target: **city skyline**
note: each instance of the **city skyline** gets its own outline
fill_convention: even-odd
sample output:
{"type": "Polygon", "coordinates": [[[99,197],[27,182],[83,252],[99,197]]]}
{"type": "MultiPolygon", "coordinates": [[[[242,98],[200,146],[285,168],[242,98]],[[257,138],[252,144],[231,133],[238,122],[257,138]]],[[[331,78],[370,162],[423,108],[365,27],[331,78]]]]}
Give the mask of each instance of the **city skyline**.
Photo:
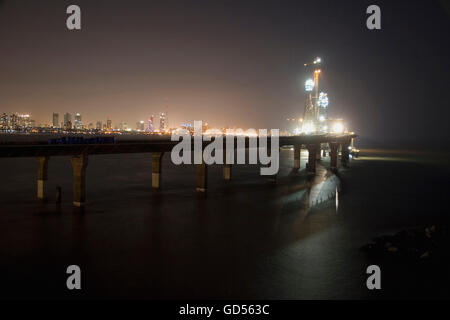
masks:
{"type": "Polygon", "coordinates": [[[125,0],[0,0],[0,157],[2,173],[0,188],[0,274],[4,275],[0,300],[117,301],[138,299],[160,307],[165,318],[204,318],[249,317],[288,318],[298,314],[299,300],[388,300],[449,299],[450,223],[447,200],[450,189],[450,137],[448,133],[449,110],[446,95],[450,70],[450,0],[352,0],[342,1],[320,0],[125,0]]]}
{"type": "Polygon", "coordinates": [[[367,3],[315,1],[311,2],[257,3],[249,2],[237,3],[202,1],[191,3],[180,2],[174,5],[157,2],[134,1],[132,6],[123,6],[122,1],[77,1],[83,12],[83,28],[79,32],[68,31],[65,25],[67,1],[48,2],[45,8],[38,2],[2,0],[0,4],[0,40],[5,50],[0,51],[0,68],[5,71],[0,75],[0,112],[30,112],[38,123],[47,122],[51,112],[81,112],[89,121],[106,120],[105,116],[132,124],[160,111],[168,111],[172,124],[179,124],[188,119],[207,119],[212,126],[219,127],[230,125],[246,128],[282,128],[287,118],[302,116],[304,103],[303,85],[306,77],[303,64],[315,56],[323,57],[328,74],[323,80],[330,98],[330,118],[345,118],[349,127],[366,137],[381,141],[388,139],[418,139],[423,133],[429,138],[440,138],[446,133],[446,121],[450,111],[439,95],[423,95],[422,92],[445,92],[449,65],[450,45],[439,36],[448,32],[448,7],[438,1],[415,3],[404,1],[382,1],[378,3],[383,9],[383,28],[374,32],[365,27],[367,3]],[[437,110],[424,118],[423,107],[431,105],[437,110]],[[423,127],[431,128],[421,133],[423,127]],[[416,77],[419,73],[428,77],[416,77]]]}
{"type": "MultiPolygon", "coordinates": [[[[9,127],[13,128],[16,123],[25,118],[27,122],[33,121],[32,127],[47,127],[63,129],[104,129],[121,128],[124,126],[127,128],[131,128],[126,121],[118,119],[114,121],[108,116],[103,122],[103,119],[97,120],[86,119],[83,115],[77,112],[75,113],[64,112],[66,113],[53,112],[50,120],[42,123],[37,123],[32,114],[15,112],[9,114],[4,112],[0,112],[0,129],[4,129],[9,127]],[[72,121],[72,116],[74,116],[74,121],[72,121]],[[60,118],[60,114],[64,117],[60,118]]],[[[147,120],[137,120],[135,129],[143,131],[142,127],[148,128],[151,121],[151,131],[155,130],[168,129],[168,114],[165,112],[161,112],[157,114],[159,117],[159,128],[155,127],[153,122],[154,114],[150,115],[147,120]]],[[[178,127],[183,126],[182,122],[178,127]]]]}

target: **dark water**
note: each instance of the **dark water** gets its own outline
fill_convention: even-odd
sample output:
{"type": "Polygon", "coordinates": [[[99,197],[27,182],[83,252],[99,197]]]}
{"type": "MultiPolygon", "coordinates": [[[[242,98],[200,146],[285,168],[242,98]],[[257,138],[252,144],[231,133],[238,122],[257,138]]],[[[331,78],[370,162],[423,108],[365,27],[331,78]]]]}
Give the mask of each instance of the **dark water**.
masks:
{"type": "Polygon", "coordinates": [[[1,298],[232,298],[311,299],[410,298],[450,297],[448,272],[444,264],[435,266],[432,272],[411,269],[408,265],[369,260],[358,248],[375,236],[410,227],[448,224],[448,203],[450,170],[448,166],[448,154],[366,150],[359,159],[352,159],[349,169],[341,169],[337,177],[328,171],[328,158],[322,159],[315,181],[307,182],[304,169],[307,154],[302,154],[302,172],[291,174],[293,155],[291,150],[282,150],[281,155],[281,171],[276,185],[260,175],[258,166],[234,166],[232,182],[223,181],[220,166],[210,167],[207,196],[195,192],[195,168],[191,166],[174,166],[167,154],[163,163],[162,190],[151,190],[151,154],[135,154],[90,156],[87,172],[87,204],[83,210],[72,208],[72,186],[70,157],[50,158],[48,187],[49,203],[35,201],[37,166],[37,159],[1,159],[0,210],[0,250],[1,298]],[[374,263],[380,265],[382,272],[382,290],[373,293],[366,288],[366,267],[374,263]],[[82,272],[82,291],[74,292],[66,290],[66,267],[72,264],[80,265],[82,272]],[[59,206],[54,203],[56,186],[62,186],[63,202],[59,206]]]}

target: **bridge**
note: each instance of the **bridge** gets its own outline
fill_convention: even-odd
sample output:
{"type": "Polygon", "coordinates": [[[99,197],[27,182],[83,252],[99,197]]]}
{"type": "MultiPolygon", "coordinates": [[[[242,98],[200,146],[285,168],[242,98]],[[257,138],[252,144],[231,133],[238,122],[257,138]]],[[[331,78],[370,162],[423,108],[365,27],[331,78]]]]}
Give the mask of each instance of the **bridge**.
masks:
{"type": "MultiPolygon", "coordinates": [[[[38,161],[37,190],[37,198],[43,201],[46,197],[46,186],[49,158],[56,156],[71,156],[73,172],[73,206],[83,206],[86,200],[86,171],[88,164],[88,157],[103,154],[140,153],[151,153],[152,169],[152,187],[159,190],[161,183],[161,163],[164,154],[170,152],[178,142],[162,139],[153,141],[144,140],[140,141],[119,141],[109,144],[52,144],[44,143],[24,144],[14,143],[0,144],[0,158],[11,157],[35,157],[38,161]]],[[[322,151],[328,151],[330,158],[330,170],[334,172],[337,170],[339,148],[341,152],[341,165],[347,166],[349,158],[349,147],[352,141],[357,135],[353,133],[337,135],[328,134],[318,135],[306,135],[283,137],[279,137],[279,147],[294,146],[294,156],[293,171],[300,169],[300,154],[302,149],[308,149],[308,161],[306,168],[308,175],[313,176],[316,171],[316,161],[321,159],[322,151]]],[[[207,192],[207,164],[203,162],[195,165],[197,169],[196,190],[200,192],[207,192]]],[[[223,164],[223,178],[231,181],[231,170],[232,164],[223,164]]],[[[245,137],[245,148],[249,148],[251,138],[245,137]]],[[[271,138],[267,136],[267,148],[271,147],[271,138]]],[[[207,145],[213,141],[203,141],[203,148],[207,145]]],[[[224,151],[226,146],[224,138],[224,151]]],[[[234,147],[238,145],[235,140],[234,147]]]]}

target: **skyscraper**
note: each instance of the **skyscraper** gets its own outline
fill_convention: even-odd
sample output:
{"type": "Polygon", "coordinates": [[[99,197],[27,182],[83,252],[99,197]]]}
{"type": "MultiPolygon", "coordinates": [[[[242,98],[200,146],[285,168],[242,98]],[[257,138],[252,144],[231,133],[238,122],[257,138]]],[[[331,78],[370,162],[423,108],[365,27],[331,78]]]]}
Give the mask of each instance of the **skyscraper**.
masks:
{"type": "Polygon", "coordinates": [[[53,113],[53,128],[59,128],[59,114],[57,113],[53,113]]]}
{"type": "Polygon", "coordinates": [[[129,128],[128,127],[126,122],[120,122],[119,126],[119,130],[121,131],[125,131],[129,128]]]}
{"type": "Polygon", "coordinates": [[[72,121],[71,114],[67,113],[66,113],[64,115],[64,129],[68,130],[72,129],[72,121]]]}
{"type": "Polygon", "coordinates": [[[98,130],[102,130],[102,122],[101,121],[97,121],[96,125],[96,129],[98,130]]]}
{"type": "Polygon", "coordinates": [[[15,114],[11,114],[10,117],[9,126],[10,128],[15,130],[18,129],[19,123],[19,119],[17,113],[13,113],[15,114]]]}
{"type": "Polygon", "coordinates": [[[0,129],[4,129],[2,130],[8,129],[8,123],[9,125],[8,116],[6,113],[4,113],[0,115],[0,129]]]}
{"type": "Polygon", "coordinates": [[[160,115],[160,131],[164,131],[167,129],[166,125],[167,127],[166,118],[166,113],[164,112],[163,111],[160,115]]]}
{"type": "Polygon", "coordinates": [[[153,122],[154,116],[152,115],[148,120],[148,132],[153,132],[154,128],[153,127],[153,122]]]}
{"type": "Polygon", "coordinates": [[[106,129],[109,130],[113,129],[112,128],[112,121],[109,119],[107,119],[106,129]]]}
{"type": "Polygon", "coordinates": [[[138,131],[142,131],[142,133],[145,129],[145,121],[142,121],[142,120],[136,123],[136,130],[138,131]]]}
{"type": "Polygon", "coordinates": [[[80,113],[76,113],[74,120],[74,128],[77,129],[82,129],[82,118],[80,113]]]}

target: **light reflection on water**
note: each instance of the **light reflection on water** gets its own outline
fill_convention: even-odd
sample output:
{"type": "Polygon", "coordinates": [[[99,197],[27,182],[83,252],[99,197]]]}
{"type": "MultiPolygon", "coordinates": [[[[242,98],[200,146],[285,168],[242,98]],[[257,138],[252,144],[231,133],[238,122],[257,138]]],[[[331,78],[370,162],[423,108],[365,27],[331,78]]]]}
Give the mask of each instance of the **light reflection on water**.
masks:
{"type": "Polygon", "coordinates": [[[358,250],[360,246],[385,229],[436,215],[441,211],[427,211],[429,198],[437,202],[447,194],[445,174],[411,163],[367,159],[363,157],[352,160],[349,170],[335,175],[325,169],[329,167],[328,158],[321,159],[315,179],[307,179],[304,169],[308,153],[301,152],[301,171],[290,175],[293,159],[291,150],[281,151],[280,176],[276,184],[270,184],[259,175],[259,167],[233,166],[232,181],[226,182],[222,179],[222,168],[213,166],[209,172],[209,188],[207,196],[195,193],[195,170],[192,166],[174,167],[167,158],[163,165],[162,190],[151,190],[151,162],[148,155],[122,155],[93,157],[89,159],[88,176],[88,202],[83,212],[74,210],[71,205],[72,172],[69,158],[51,158],[49,166],[49,190],[55,190],[56,184],[63,187],[63,202],[59,208],[51,202],[37,206],[35,200],[36,159],[2,159],[4,183],[0,187],[0,273],[6,276],[2,287],[13,296],[58,297],[67,295],[53,276],[75,261],[89,271],[89,285],[83,293],[88,297],[214,298],[268,298],[277,299],[366,297],[364,272],[367,262],[358,250]]]}

